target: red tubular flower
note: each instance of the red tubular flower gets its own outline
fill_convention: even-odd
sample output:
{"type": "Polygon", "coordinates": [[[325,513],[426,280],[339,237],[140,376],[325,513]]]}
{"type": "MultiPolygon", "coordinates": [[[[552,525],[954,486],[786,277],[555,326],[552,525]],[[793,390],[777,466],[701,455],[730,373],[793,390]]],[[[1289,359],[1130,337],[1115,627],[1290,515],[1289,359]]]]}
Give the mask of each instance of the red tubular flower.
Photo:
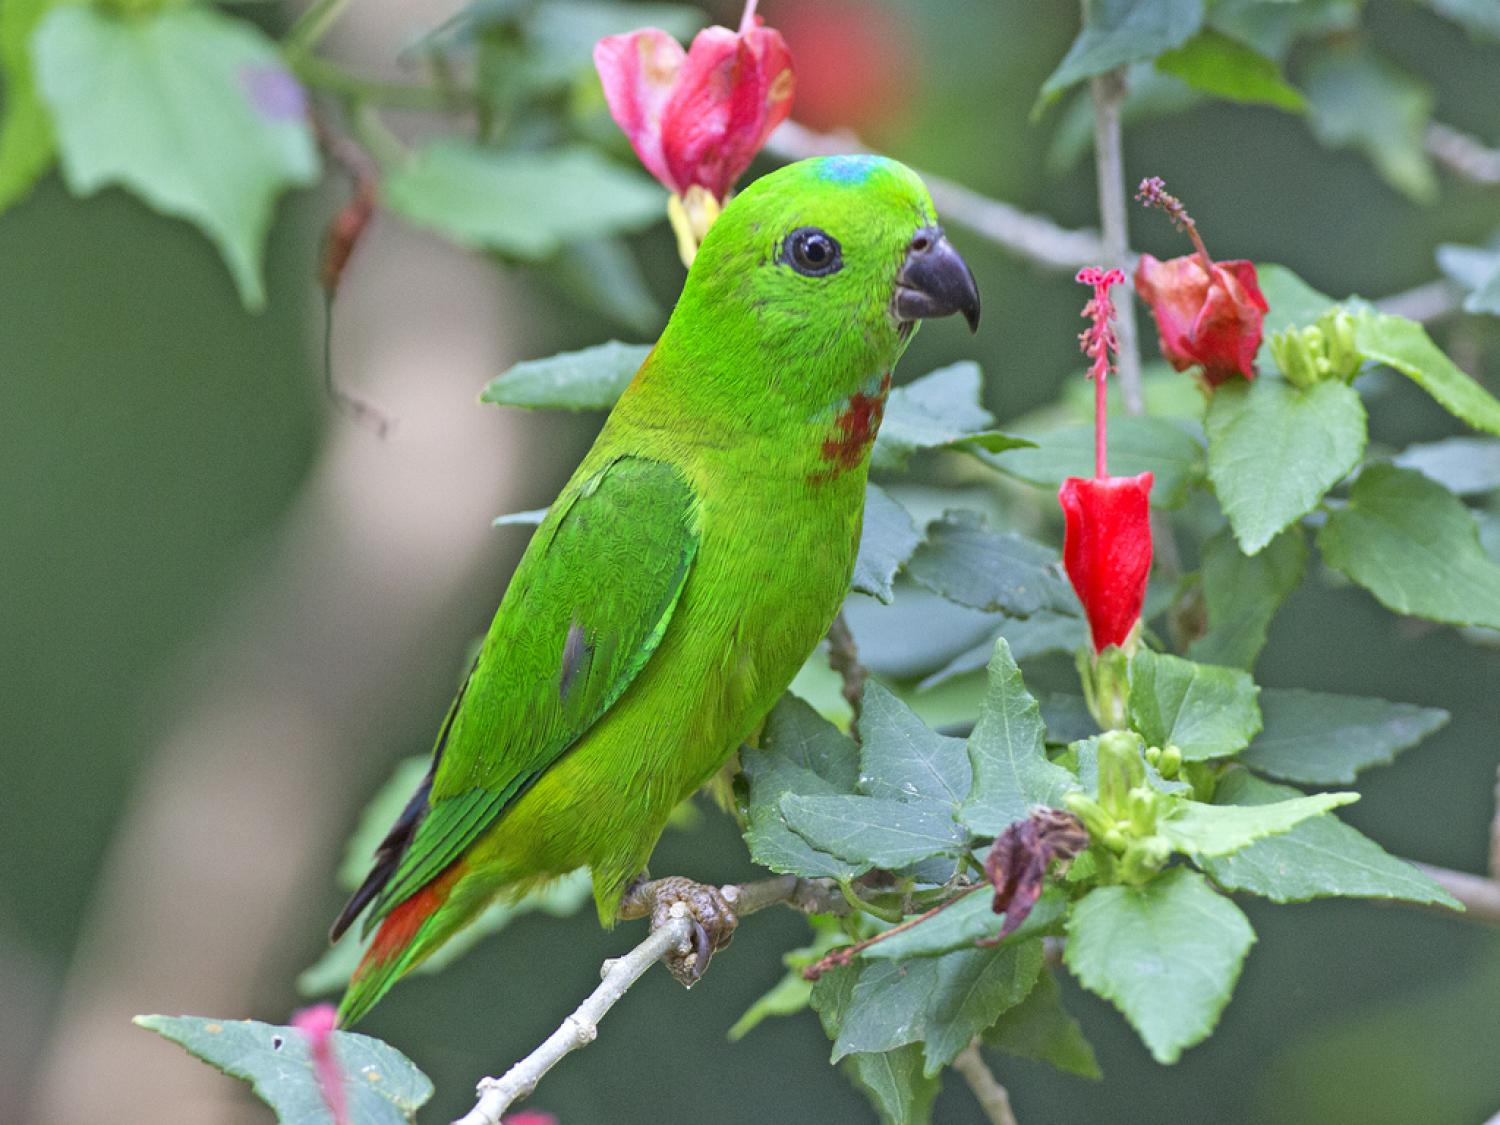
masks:
{"type": "Polygon", "coordinates": [[[1124,646],[1140,618],[1152,559],[1152,542],[1149,518],[1149,494],[1154,474],[1146,472],[1134,477],[1066,478],[1058,496],[1065,516],[1064,566],[1086,612],[1096,653],[1111,645],[1124,646]]]}
{"type": "Polygon", "coordinates": [[[1254,265],[1246,259],[1205,263],[1206,255],[1194,254],[1162,261],[1144,253],[1137,268],[1134,281],[1137,291],[1152,310],[1160,337],[1161,350],[1173,367],[1180,371],[1199,364],[1209,385],[1216,386],[1237,374],[1251,380],[1255,376],[1254,358],[1262,339],[1263,316],[1269,307],[1260,289],[1254,265]]]}
{"type": "Polygon", "coordinates": [[[790,112],[794,86],[790,54],[779,32],[763,26],[750,0],[738,31],[716,26],[700,31],[687,52],[662,30],[650,28],[602,39],[595,46],[594,59],[612,116],[623,130],[647,170],[676,195],[685,197],[696,184],[722,203],[774,129],[790,112]]]}

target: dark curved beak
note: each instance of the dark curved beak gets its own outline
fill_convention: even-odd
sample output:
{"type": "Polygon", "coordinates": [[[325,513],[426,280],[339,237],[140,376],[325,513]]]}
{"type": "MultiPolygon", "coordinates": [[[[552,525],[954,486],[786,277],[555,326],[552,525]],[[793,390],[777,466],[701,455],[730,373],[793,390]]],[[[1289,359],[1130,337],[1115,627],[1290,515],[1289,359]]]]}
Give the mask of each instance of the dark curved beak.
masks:
{"type": "Polygon", "coordinates": [[[910,243],[906,257],[896,276],[897,284],[891,308],[898,321],[909,323],[913,321],[962,313],[972,332],[976,331],[980,317],[980,297],[972,273],[964,260],[947,240],[941,227],[931,226],[917,231],[910,243]]]}

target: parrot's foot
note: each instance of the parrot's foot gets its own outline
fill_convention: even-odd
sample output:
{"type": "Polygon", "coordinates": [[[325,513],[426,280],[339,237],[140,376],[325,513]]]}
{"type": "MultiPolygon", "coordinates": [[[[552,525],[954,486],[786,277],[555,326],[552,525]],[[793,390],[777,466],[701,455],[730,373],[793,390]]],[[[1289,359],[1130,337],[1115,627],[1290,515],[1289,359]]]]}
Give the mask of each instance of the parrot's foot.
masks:
{"type": "Polygon", "coordinates": [[[670,972],[685,987],[691,988],[703,975],[713,954],[730,943],[738,921],[732,902],[735,888],[722,889],[676,876],[646,882],[642,877],[628,888],[620,904],[619,917],[626,920],[649,916],[653,932],[670,921],[674,904],[683,903],[693,921],[693,932],[686,948],[669,951],[664,959],[670,972]]]}

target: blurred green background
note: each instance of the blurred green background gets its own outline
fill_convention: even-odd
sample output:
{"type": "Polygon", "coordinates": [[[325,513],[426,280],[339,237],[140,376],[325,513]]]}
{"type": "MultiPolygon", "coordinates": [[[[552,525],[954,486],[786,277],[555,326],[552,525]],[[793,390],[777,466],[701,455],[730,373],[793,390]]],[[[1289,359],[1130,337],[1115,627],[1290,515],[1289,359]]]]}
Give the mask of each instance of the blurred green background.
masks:
{"type": "MultiPolygon", "coordinates": [[[[358,809],[397,759],[426,749],[468,646],[496,604],[525,532],[487,527],[491,514],[546,504],[586,444],[596,418],[503,415],[474,401],[481,384],[514,360],[625,334],[517,270],[502,270],[380,220],[355,260],[334,327],[339,374],[399,419],[386,441],[329,409],[320,389],[321,306],[315,282],[319,230],[343,195],[330,187],[287,200],[270,242],[267,311],[242,312],[222,265],[199,234],[116,191],[75,201],[54,177],[0,218],[0,1091],[0,1121],[266,1121],[245,1092],[124,1021],[144,1010],[282,1019],[301,1002],[291,988],[342,901],[332,873],[358,809]]],[[[1170,1070],[1155,1065],[1115,1011],[1069,986],[1067,998],[1098,1050],[1106,1078],[1089,1084],[1019,1060],[997,1064],[1022,1122],[1472,1123],[1500,1110],[1500,935],[1473,922],[1341,901],[1277,909],[1247,903],[1260,939],[1218,1033],[1170,1070]]],[[[1435,243],[1484,241],[1500,223],[1500,193],[1444,178],[1438,203],[1421,208],[1391,190],[1359,155],[1322,150],[1293,115],[1216,103],[1127,132],[1127,179],[1160,174],[1189,204],[1217,255],[1284,262],[1325,292],[1383,296],[1432,279],[1435,243]]],[[[826,1065],[828,1046],[812,1015],[767,1022],[733,1046],[724,1031],[780,974],[779,954],[805,937],[801,919],[778,911],[757,916],[694,993],[653,972],[606,1021],[599,1043],[558,1068],[533,1101],[568,1124],[694,1118],[719,1122],[872,1120],[867,1103],[826,1065]]],[[[1392,618],[1362,592],[1324,582],[1305,589],[1280,614],[1258,673],[1263,684],[1376,695],[1450,709],[1454,721],[1426,745],[1367,777],[1349,820],[1400,855],[1483,871],[1500,732],[1500,652],[1392,618]]],[[[1054,176],[1043,161],[1061,114],[1028,120],[1034,94],[1077,30],[1073,4],[972,0],[875,4],[901,48],[888,63],[894,98],[866,128],[868,139],[917,166],[1078,227],[1095,222],[1091,164],[1054,176]]],[[[524,1054],[569,1011],[634,931],[605,934],[587,917],[524,919],[443,974],[407,981],[361,1027],[407,1051],[438,1085],[426,1119],[444,1121],[468,1106],[473,1080],[524,1054]]],[[[984,363],[988,406],[1004,421],[1046,403],[1080,372],[1075,343],[1082,292],[1068,277],[1045,275],[954,228],[984,292],[985,328],[974,340],[946,322],[924,330],[903,365],[907,377],[960,357],[984,363]]],[[[1500,141],[1500,47],[1478,45],[1416,3],[1370,0],[1365,21],[1383,50],[1433,85],[1440,120],[1500,141]]],[[[705,804],[698,827],[664,837],[652,869],[720,880],[754,876],[732,823],[705,804]]],[[[331,49],[372,66],[458,5],[357,3],[331,49]]],[[[1371,402],[1373,437],[1392,446],[1455,431],[1448,417],[1408,386],[1371,402]]],[[[849,5],[767,0],[769,19],[835,28],[796,59],[802,73],[825,67],[849,5]]],[[[1500,357],[1493,322],[1445,325],[1438,338],[1494,389],[1500,357]]],[[[668,307],[682,278],[664,225],[636,239],[654,295],[668,307]]],[[[1164,220],[1133,214],[1133,245],[1165,256],[1182,250],[1164,220]]],[[[969,1092],[949,1078],[935,1120],[980,1122],[969,1092]]],[[[709,10],[733,24],[737,4],[709,10]]]]}

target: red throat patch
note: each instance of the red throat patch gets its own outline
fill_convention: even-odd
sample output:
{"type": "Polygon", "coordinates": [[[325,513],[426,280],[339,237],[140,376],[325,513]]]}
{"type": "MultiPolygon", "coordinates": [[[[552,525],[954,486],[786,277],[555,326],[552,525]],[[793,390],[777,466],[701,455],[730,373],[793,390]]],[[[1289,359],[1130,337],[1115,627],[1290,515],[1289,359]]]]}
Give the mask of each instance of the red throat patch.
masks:
{"type": "Polygon", "coordinates": [[[852,469],[858,465],[873,442],[882,419],[891,382],[891,375],[889,371],[883,375],[877,391],[873,394],[857,393],[850,397],[834,419],[836,433],[821,444],[821,458],[831,466],[825,473],[818,474],[819,479],[827,479],[852,469]]]}

